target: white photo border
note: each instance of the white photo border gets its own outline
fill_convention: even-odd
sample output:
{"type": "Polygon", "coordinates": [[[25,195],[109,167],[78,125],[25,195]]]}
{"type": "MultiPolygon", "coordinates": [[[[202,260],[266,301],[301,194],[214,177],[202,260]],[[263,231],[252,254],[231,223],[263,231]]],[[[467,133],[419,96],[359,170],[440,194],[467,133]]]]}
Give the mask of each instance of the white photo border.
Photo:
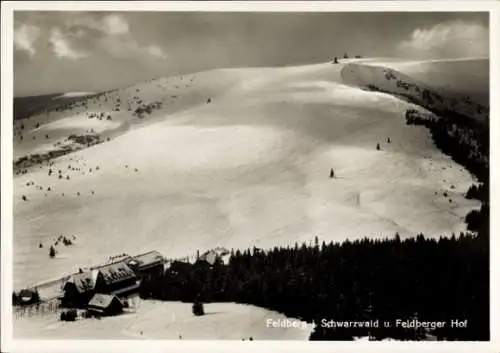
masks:
{"type": "Polygon", "coordinates": [[[500,322],[500,240],[496,233],[500,228],[499,206],[500,192],[494,185],[494,180],[500,180],[498,155],[500,151],[500,89],[499,85],[500,71],[500,2],[496,1],[217,1],[169,1],[165,2],[137,1],[38,1],[14,2],[1,3],[1,205],[1,348],[1,352],[117,352],[164,352],[171,349],[179,352],[200,350],[217,352],[254,351],[264,349],[286,352],[305,351],[369,351],[408,352],[419,351],[456,352],[500,352],[499,326],[500,322]],[[491,202],[490,232],[490,342],[484,342],[325,342],[265,341],[242,342],[238,341],[200,341],[128,340],[124,341],[110,340],[13,340],[11,295],[12,291],[12,229],[13,205],[12,201],[13,173],[12,169],[13,105],[13,11],[38,11],[154,11],[177,12],[396,12],[490,12],[490,117],[490,137],[491,202]]]}

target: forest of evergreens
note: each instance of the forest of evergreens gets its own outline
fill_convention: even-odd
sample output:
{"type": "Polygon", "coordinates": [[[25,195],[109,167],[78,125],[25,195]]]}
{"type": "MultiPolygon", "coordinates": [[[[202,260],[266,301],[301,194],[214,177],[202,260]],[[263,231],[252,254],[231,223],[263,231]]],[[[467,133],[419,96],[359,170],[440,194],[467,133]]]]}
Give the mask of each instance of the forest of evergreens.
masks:
{"type": "MultiPolygon", "coordinates": [[[[225,301],[251,304],[277,311],[288,316],[319,324],[321,319],[346,320],[384,320],[391,321],[417,318],[422,321],[449,321],[455,319],[468,319],[468,327],[459,330],[446,328],[432,332],[439,339],[476,340],[488,340],[489,287],[488,282],[488,251],[476,236],[462,234],[457,237],[434,239],[426,239],[423,235],[403,240],[397,235],[391,239],[379,240],[367,239],[350,242],[321,244],[277,248],[267,251],[256,249],[232,252],[229,263],[225,266],[221,261],[211,266],[202,260],[191,266],[181,263],[173,263],[163,276],[142,281],[140,292],[143,298],[191,302],[198,300],[204,302],[225,301]]],[[[355,329],[333,330],[317,327],[310,339],[346,340],[356,336],[368,336],[368,329],[355,329]]],[[[381,329],[369,332],[377,338],[418,339],[414,330],[381,329]]]]}

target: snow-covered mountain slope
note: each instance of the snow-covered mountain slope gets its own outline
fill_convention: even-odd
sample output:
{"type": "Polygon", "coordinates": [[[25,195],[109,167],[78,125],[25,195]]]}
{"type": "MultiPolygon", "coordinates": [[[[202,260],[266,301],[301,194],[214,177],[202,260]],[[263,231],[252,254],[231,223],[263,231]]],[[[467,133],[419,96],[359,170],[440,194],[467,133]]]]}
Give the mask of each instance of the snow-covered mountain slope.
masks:
{"type": "Polygon", "coordinates": [[[345,82],[359,86],[394,94],[408,98],[413,102],[424,107],[441,112],[451,110],[480,122],[488,123],[489,117],[489,61],[484,59],[469,59],[461,61],[454,60],[450,61],[406,62],[366,62],[348,64],[342,71],[342,77],[345,82]]]}
{"type": "Polygon", "coordinates": [[[453,93],[464,96],[469,96],[476,102],[489,107],[489,59],[479,58],[470,58],[459,60],[432,60],[423,62],[421,61],[407,61],[392,65],[392,68],[413,77],[417,77],[422,82],[436,89],[445,93],[453,93]]]}
{"type": "MultiPolygon", "coordinates": [[[[367,84],[386,84],[391,90],[397,85],[384,77],[384,68],[372,61],[352,60],[337,64],[322,64],[279,68],[225,69],[148,81],[83,100],[63,111],[51,111],[15,123],[14,154],[17,159],[37,152],[42,160],[49,151],[66,149],[76,151],[31,167],[14,178],[14,287],[32,284],[122,252],[133,254],[155,248],[168,257],[180,257],[219,246],[227,248],[268,247],[312,240],[315,236],[324,241],[371,237],[412,236],[418,233],[436,237],[465,229],[464,216],[479,203],[462,197],[474,179],[469,173],[435,148],[426,128],[406,125],[404,114],[407,109],[416,106],[390,94],[365,90],[367,84]],[[66,247],[59,244],[57,258],[49,259],[48,248],[60,234],[76,236],[75,245],[66,247]],[[94,144],[97,140],[87,136],[98,136],[102,143],[94,144]],[[336,178],[328,177],[332,168],[336,178]]],[[[426,81],[406,74],[414,82],[426,81]]]]}

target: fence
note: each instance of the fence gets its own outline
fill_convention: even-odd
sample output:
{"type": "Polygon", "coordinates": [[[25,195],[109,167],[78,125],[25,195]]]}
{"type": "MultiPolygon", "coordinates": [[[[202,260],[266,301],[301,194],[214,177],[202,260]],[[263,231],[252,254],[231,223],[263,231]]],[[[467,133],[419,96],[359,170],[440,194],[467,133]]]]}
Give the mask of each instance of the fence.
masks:
{"type": "Polygon", "coordinates": [[[28,317],[32,317],[36,315],[42,315],[40,316],[52,314],[57,311],[58,311],[60,307],[60,303],[59,299],[53,299],[51,300],[37,303],[28,305],[18,306],[13,306],[13,312],[16,318],[28,317]]]}
{"type": "MultiPolygon", "coordinates": [[[[20,306],[13,306],[13,313],[16,318],[28,318],[38,316],[52,315],[55,313],[62,311],[66,309],[60,307],[60,299],[51,299],[51,300],[28,305],[20,306]]],[[[141,301],[138,296],[131,296],[126,299],[128,306],[127,310],[139,310],[141,301]]]]}

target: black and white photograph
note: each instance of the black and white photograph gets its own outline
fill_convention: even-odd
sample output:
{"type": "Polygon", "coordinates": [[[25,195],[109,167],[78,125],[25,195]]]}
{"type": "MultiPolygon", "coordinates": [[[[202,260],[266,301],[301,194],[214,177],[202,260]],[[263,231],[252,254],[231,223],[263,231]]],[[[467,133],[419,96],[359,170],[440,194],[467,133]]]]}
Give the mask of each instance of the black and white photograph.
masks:
{"type": "MultiPolygon", "coordinates": [[[[490,138],[490,109],[493,81],[490,44],[498,39],[492,29],[496,6],[491,2],[465,10],[449,5],[433,12],[420,6],[371,11],[378,5],[371,1],[361,8],[336,10],[332,1],[328,7],[278,5],[268,11],[262,1],[239,7],[193,3],[170,9],[167,2],[145,5],[82,3],[34,4],[24,9],[18,1],[2,9],[2,263],[2,303],[2,323],[9,322],[10,341],[40,342],[57,340],[190,341],[248,341],[324,341],[373,344],[377,342],[492,342],[494,334],[493,289],[499,278],[492,265],[490,234],[490,181],[498,136],[490,138]]],[[[68,352],[78,348],[68,343],[68,352]]]]}

